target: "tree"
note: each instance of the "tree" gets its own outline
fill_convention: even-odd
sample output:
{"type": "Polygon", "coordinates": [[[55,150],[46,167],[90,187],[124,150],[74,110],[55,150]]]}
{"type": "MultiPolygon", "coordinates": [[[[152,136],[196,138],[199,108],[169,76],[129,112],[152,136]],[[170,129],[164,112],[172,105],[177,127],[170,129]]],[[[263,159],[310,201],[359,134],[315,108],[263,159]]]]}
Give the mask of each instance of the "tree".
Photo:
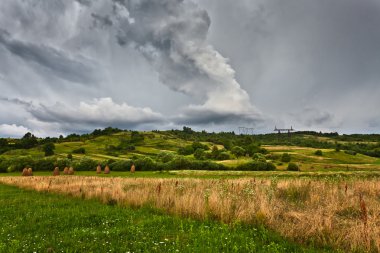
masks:
{"type": "Polygon", "coordinates": [[[283,162],[290,162],[291,160],[291,156],[287,153],[283,153],[281,160],[283,162]]]}
{"type": "Polygon", "coordinates": [[[45,156],[50,156],[54,155],[54,151],[55,147],[54,143],[50,142],[51,143],[46,143],[43,147],[43,151],[45,152],[45,156]]]}
{"type": "Polygon", "coordinates": [[[240,157],[245,155],[246,154],[246,150],[243,148],[239,146],[236,146],[232,148],[231,153],[235,155],[236,157],[240,157]]]}
{"type": "Polygon", "coordinates": [[[198,148],[194,153],[194,157],[198,160],[204,160],[205,158],[205,150],[201,148],[198,148]]]}
{"type": "Polygon", "coordinates": [[[323,154],[322,150],[317,150],[316,152],[315,150],[315,155],[320,156],[324,155],[323,154]]]}
{"type": "Polygon", "coordinates": [[[297,164],[293,163],[289,163],[287,169],[289,171],[299,171],[299,166],[297,164]]]}

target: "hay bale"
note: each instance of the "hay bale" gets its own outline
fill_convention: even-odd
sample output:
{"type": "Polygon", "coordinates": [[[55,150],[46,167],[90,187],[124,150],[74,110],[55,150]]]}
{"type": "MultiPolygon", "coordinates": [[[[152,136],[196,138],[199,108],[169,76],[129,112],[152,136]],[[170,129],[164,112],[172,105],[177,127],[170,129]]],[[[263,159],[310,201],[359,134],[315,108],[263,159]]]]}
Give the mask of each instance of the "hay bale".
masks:
{"type": "Polygon", "coordinates": [[[53,172],[53,176],[59,176],[60,174],[59,168],[57,167],[56,166],[53,172]]]}
{"type": "Polygon", "coordinates": [[[130,170],[131,173],[135,173],[135,166],[133,163],[130,170]]]}
{"type": "Polygon", "coordinates": [[[28,169],[26,168],[24,168],[22,172],[22,176],[28,176],[28,169]]]}
{"type": "Polygon", "coordinates": [[[70,175],[74,175],[74,168],[72,167],[70,167],[68,173],[70,175]]]}
{"type": "Polygon", "coordinates": [[[69,168],[67,167],[65,167],[63,173],[66,175],[70,174],[69,173],[69,168]]]}
{"type": "Polygon", "coordinates": [[[109,174],[110,173],[110,169],[108,165],[107,164],[104,170],[104,174],[109,174]]]}
{"type": "Polygon", "coordinates": [[[33,176],[33,172],[32,168],[28,168],[27,171],[28,172],[28,176],[33,176]]]}
{"type": "Polygon", "coordinates": [[[101,174],[102,170],[100,165],[98,165],[96,171],[97,174],[101,174]]]}

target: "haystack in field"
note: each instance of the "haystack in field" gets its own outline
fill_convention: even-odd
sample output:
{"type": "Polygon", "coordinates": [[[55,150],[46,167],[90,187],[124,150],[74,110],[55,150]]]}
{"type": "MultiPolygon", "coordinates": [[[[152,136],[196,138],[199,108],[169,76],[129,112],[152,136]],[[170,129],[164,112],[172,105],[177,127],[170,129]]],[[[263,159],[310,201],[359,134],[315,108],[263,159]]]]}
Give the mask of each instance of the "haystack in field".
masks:
{"type": "Polygon", "coordinates": [[[67,167],[65,167],[63,173],[66,175],[70,174],[69,173],[69,168],[67,167]]]}
{"type": "Polygon", "coordinates": [[[72,167],[70,167],[68,171],[69,176],[70,175],[74,175],[74,168],[72,167]]]}
{"type": "Polygon", "coordinates": [[[101,174],[102,170],[100,165],[98,165],[96,171],[97,174],[101,174]]]}
{"type": "Polygon", "coordinates": [[[133,163],[130,170],[131,173],[135,173],[135,166],[133,163]]]}
{"type": "Polygon", "coordinates": [[[28,169],[26,168],[24,168],[22,172],[22,176],[28,176],[28,169]]]}
{"type": "Polygon", "coordinates": [[[110,169],[108,165],[107,164],[104,170],[104,174],[109,174],[110,173],[110,169]]]}
{"type": "Polygon", "coordinates": [[[28,172],[28,176],[33,176],[33,172],[32,168],[28,168],[27,171],[28,172]]]}
{"type": "Polygon", "coordinates": [[[60,174],[59,168],[57,167],[56,166],[53,172],[53,176],[59,176],[60,174]]]}

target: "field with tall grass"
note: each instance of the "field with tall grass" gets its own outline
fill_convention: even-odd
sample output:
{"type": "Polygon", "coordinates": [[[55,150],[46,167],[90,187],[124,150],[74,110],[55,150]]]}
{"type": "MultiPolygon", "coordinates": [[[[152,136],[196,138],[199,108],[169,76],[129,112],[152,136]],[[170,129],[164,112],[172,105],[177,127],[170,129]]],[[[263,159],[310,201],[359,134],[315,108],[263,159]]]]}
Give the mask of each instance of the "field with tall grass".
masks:
{"type": "Polygon", "coordinates": [[[221,224],[232,224],[241,223],[251,227],[264,226],[295,242],[319,248],[332,246],[335,250],[359,252],[378,252],[380,248],[380,182],[375,178],[343,178],[328,177],[324,179],[302,178],[243,178],[233,179],[225,178],[207,179],[185,178],[137,178],[73,176],[49,177],[0,177],[0,182],[4,184],[13,185],[26,189],[32,189],[41,192],[57,193],[86,200],[91,199],[99,200],[105,204],[129,208],[149,207],[161,210],[166,213],[185,218],[190,218],[202,221],[215,221],[221,224]]]}
{"type": "Polygon", "coordinates": [[[33,191],[0,184],[0,253],[37,252],[164,252],[260,252],[266,253],[281,252],[332,252],[332,250],[324,250],[311,247],[304,247],[283,238],[273,231],[269,230],[263,226],[251,226],[243,223],[225,224],[210,220],[205,221],[168,215],[160,210],[146,206],[138,209],[128,208],[109,201],[107,205],[102,203],[97,199],[85,200],[78,198],[63,197],[58,194],[33,191]]]}

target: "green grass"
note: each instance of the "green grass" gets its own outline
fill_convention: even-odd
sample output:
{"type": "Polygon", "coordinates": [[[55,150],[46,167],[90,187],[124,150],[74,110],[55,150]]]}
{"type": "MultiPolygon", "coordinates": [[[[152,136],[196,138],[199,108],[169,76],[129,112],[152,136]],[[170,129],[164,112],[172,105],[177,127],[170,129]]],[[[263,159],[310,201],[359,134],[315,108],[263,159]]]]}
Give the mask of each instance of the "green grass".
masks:
{"type": "Polygon", "coordinates": [[[228,225],[212,221],[203,222],[190,219],[182,219],[178,217],[172,217],[150,208],[134,209],[123,207],[106,205],[93,200],[84,200],[19,189],[15,187],[0,185],[0,215],[1,219],[0,228],[0,252],[133,252],[319,252],[323,251],[310,248],[305,248],[282,238],[275,233],[260,226],[256,227],[239,224],[228,225]]]}

